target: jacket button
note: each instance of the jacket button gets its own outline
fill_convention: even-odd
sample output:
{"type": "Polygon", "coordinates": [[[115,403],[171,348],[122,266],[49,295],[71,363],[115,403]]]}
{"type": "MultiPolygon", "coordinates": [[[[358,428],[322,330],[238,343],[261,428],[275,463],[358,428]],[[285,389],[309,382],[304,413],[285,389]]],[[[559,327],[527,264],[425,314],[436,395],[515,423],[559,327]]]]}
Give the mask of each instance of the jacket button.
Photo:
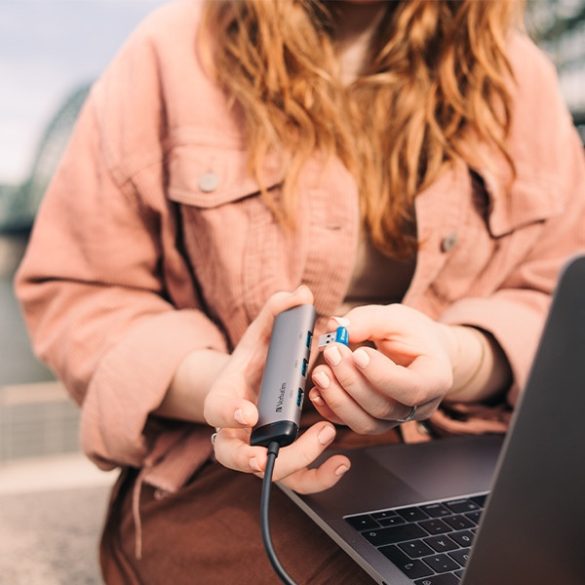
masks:
{"type": "Polygon", "coordinates": [[[442,253],[447,253],[452,250],[452,248],[456,245],[458,241],[458,237],[456,233],[452,233],[442,238],[440,246],[442,253]]]}
{"type": "Polygon", "coordinates": [[[215,191],[219,185],[219,179],[218,175],[211,171],[209,171],[199,177],[198,186],[201,191],[206,193],[215,191]]]}

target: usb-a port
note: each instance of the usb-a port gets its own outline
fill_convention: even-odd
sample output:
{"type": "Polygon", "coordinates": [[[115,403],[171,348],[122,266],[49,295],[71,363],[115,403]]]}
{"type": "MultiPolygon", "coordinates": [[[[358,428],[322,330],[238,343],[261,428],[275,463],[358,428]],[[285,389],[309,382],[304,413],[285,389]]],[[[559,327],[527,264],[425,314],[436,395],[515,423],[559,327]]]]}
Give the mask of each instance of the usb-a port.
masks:
{"type": "Polygon", "coordinates": [[[301,407],[303,400],[304,391],[300,388],[298,390],[297,399],[296,403],[299,408],[301,407]]]}
{"type": "Polygon", "coordinates": [[[308,362],[306,358],[304,358],[302,364],[301,372],[303,377],[306,377],[307,373],[308,366],[308,362]]]}
{"type": "Polygon", "coordinates": [[[309,350],[311,349],[312,339],[313,333],[310,331],[307,332],[306,346],[309,350]]]}

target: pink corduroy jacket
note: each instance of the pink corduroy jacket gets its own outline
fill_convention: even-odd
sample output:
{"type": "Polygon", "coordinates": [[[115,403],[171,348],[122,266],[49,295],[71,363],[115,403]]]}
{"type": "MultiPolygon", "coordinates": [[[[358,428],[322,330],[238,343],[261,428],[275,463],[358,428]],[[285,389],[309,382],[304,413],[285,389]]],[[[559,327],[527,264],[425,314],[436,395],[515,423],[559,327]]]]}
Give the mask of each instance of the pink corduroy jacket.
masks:
{"type": "MultiPolygon", "coordinates": [[[[195,2],[176,2],[157,11],[139,27],[92,90],[63,159],[42,204],[16,284],[36,352],[53,368],[82,408],[81,434],[84,450],[100,467],[131,466],[142,468],[142,479],[163,490],[176,491],[210,454],[208,426],[159,420],[149,414],[160,404],[177,367],[187,353],[200,348],[230,351],[271,293],[306,283],[314,293],[321,331],[324,317],[334,314],[344,299],[354,265],[359,233],[358,196],[355,180],[337,159],[325,163],[316,155],[303,169],[298,186],[299,219],[296,233],[286,236],[260,198],[257,184],[247,171],[246,143],[237,113],[228,108],[224,94],[203,71],[195,45],[200,10],[195,2]]],[[[585,167],[582,147],[560,95],[554,68],[529,39],[519,33],[510,38],[509,55],[518,84],[513,85],[513,125],[508,144],[518,175],[508,189],[509,171],[496,154],[481,144],[474,146],[487,162],[473,171],[486,184],[481,201],[467,167],[459,162],[417,197],[415,207],[420,246],[416,270],[403,302],[445,323],[475,325],[493,334],[507,355],[515,378],[507,400],[512,406],[526,378],[560,267],[569,255],[585,249],[585,167]]],[[[505,429],[504,416],[492,416],[488,414],[450,419],[439,411],[434,421],[451,432],[481,432],[505,429]]],[[[277,160],[268,157],[264,170],[265,184],[277,190],[285,172],[277,160]]]]}

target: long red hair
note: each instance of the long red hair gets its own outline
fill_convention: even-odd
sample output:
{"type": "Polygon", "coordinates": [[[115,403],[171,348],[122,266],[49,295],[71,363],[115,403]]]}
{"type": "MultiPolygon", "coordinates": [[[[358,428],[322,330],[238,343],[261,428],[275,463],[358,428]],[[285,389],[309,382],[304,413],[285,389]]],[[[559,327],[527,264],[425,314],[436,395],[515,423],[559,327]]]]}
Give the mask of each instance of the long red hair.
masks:
{"type": "Polygon", "coordinates": [[[212,33],[214,70],[219,82],[240,110],[244,120],[250,167],[257,176],[263,159],[271,149],[283,150],[290,156],[280,204],[276,205],[270,194],[263,188],[263,196],[281,220],[294,223],[294,185],[302,164],[316,151],[338,156],[358,180],[363,220],[376,247],[391,256],[400,257],[413,253],[416,245],[415,236],[406,228],[412,220],[415,195],[432,182],[449,162],[460,158],[473,167],[472,155],[466,147],[470,133],[493,146],[513,165],[504,145],[511,121],[510,80],[513,76],[506,54],[506,38],[511,29],[522,21],[523,3],[507,0],[409,0],[389,2],[373,36],[365,64],[357,79],[345,88],[338,77],[334,20],[324,0],[207,0],[204,24],[212,33]]]}

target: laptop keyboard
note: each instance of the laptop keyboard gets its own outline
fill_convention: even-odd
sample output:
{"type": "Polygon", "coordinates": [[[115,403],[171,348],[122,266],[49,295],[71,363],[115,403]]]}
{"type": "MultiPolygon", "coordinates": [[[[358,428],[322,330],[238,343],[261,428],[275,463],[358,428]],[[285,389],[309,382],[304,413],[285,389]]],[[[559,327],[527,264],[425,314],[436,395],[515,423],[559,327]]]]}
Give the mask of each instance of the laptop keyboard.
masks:
{"type": "Polygon", "coordinates": [[[467,498],[453,499],[421,505],[373,512],[366,514],[348,516],[344,519],[391,561],[408,577],[417,585],[458,585],[462,579],[464,567],[469,557],[470,550],[487,496],[483,494],[467,498]]]}

